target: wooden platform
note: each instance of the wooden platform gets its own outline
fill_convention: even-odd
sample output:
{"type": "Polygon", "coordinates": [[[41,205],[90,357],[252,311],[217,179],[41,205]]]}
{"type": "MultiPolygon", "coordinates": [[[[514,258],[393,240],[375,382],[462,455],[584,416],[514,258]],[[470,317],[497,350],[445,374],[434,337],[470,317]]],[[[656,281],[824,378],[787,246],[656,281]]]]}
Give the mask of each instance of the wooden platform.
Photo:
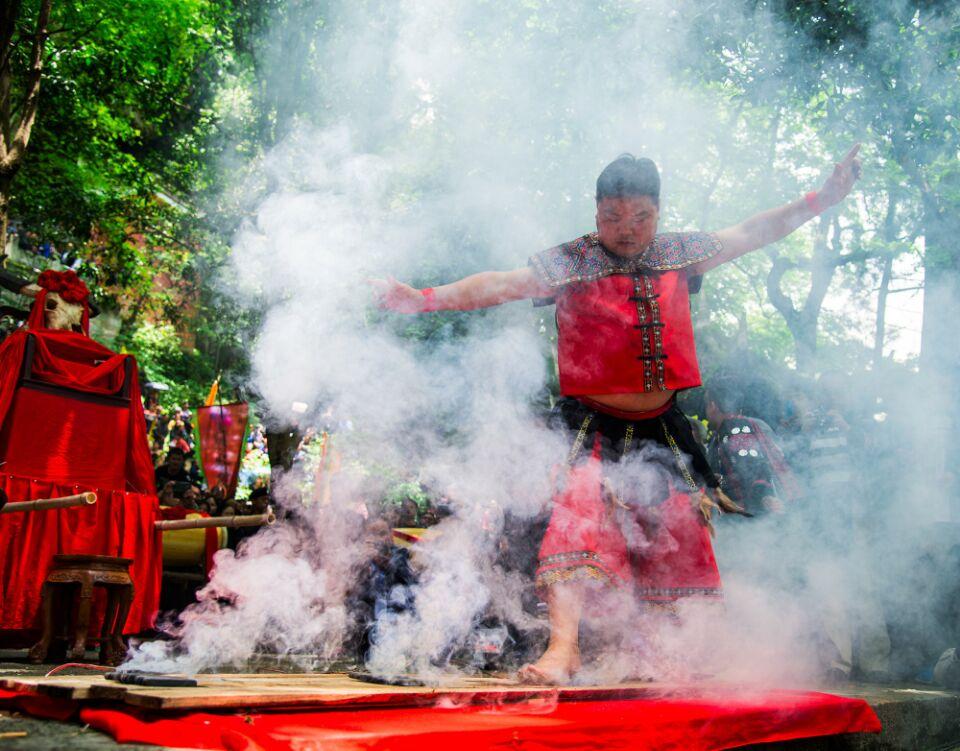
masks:
{"type": "Polygon", "coordinates": [[[91,676],[16,677],[1,681],[4,688],[29,691],[57,698],[79,701],[111,701],[152,710],[244,709],[309,706],[314,709],[343,709],[346,705],[360,708],[416,706],[431,705],[444,700],[461,704],[507,703],[538,698],[551,701],[564,700],[596,700],[653,697],[670,692],[669,687],[648,682],[624,683],[610,686],[544,687],[521,685],[512,680],[485,677],[465,678],[438,686],[401,686],[381,685],[358,680],[345,674],[208,674],[195,676],[199,686],[186,688],[159,688],[122,684],[99,675],[91,676]]]}

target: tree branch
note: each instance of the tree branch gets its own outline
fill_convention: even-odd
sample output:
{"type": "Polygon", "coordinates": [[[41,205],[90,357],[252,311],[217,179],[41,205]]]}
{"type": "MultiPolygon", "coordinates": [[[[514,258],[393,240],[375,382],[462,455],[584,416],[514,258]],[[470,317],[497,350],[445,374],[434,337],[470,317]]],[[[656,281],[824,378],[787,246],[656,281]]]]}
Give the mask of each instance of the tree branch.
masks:
{"type": "Polygon", "coordinates": [[[852,252],[834,257],[829,263],[835,268],[850,263],[855,263],[876,258],[887,258],[891,256],[891,253],[882,251],[870,251],[864,250],[862,251],[852,252]]]}
{"type": "Polygon", "coordinates": [[[793,331],[799,320],[799,313],[788,296],[783,292],[781,285],[783,277],[788,271],[797,268],[797,264],[783,256],[779,255],[773,258],[773,263],[767,278],[767,291],[770,301],[773,305],[784,318],[789,328],[793,331]]]}
{"type": "Polygon", "coordinates": [[[18,44],[15,40],[16,32],[16,23],[22,4],[22,0],[7,0],[0,16],[0,68],[9,64],[11,54],[18,44]]]}
{"type": "Polygon", "coordinates": [[[49,22],[52,0],[41,0],[33,42],[29,72],[20,122],[11,141],[0,143],[0,171],[9,174],[15,172],[28,144],[38,107],[43,64],[44,50],[48,34],[47,27],[49,22]]]}
{"type": "Polygon", "coordinates": [[[889,289],[887,292],[888,295],[902,292],[917,291],[922,290],[925,288],[923,284],[915,286],[893,289],[889,289]]]}
{"type": "Polygon", "coordinates": [[[72,36],[67,44],[60,48],[63,49],[74,46],[95,30],[108,18],[108,14],[104,13],[95,19],[93,22],[77,31],[72,30],[68,27],[63,27],[49,31],[48,36],[52,37],[63,34],[72,34],[72,36]]]}

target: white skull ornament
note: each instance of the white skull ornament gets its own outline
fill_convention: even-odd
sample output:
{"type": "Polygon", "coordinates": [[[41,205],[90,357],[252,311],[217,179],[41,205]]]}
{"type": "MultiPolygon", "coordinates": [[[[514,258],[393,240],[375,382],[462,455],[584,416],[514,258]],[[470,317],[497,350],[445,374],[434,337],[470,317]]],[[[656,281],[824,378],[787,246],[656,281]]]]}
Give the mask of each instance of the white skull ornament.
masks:
{"type": "Polygon", "coordinates": [[[65,301],[58,292],[47,291],[44,307],[44,315],[46,328],[54,330],[67,330],[82,333],[83,305],[65,301]]]}

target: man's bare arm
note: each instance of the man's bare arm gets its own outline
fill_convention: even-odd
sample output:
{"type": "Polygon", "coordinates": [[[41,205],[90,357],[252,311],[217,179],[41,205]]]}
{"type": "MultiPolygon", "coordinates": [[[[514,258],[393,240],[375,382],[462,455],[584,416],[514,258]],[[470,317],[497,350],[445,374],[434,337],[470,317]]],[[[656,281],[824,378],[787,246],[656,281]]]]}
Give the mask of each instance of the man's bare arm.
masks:
{"type": "MultiPolygon", "coordinates": [[[[714,256],[691,267],[688,274],[699,274],[785,237],[818,214],[804,197],[791,203],[762,212],[738,224],[714,233],[722,245],[722,250],[714,256]]],[[[821,189],[816,194],[815,206],[821,211],[843,201],[862,171],[860,162],[856,157],[861,144],[856,144],[836,167],[821,189]]]]}
{"type": "Polygon", "coordinates": [[[427,294],[392,278],[369,280],[380,306],[385,309],[406,313],[413,313],[437,310],[469,310],[489,307],[516,300],[551,296],[551,289],[529,267],[503,272],[489,271],[472,275],[453,283],[432,288],[432,292],[427,294]]]}

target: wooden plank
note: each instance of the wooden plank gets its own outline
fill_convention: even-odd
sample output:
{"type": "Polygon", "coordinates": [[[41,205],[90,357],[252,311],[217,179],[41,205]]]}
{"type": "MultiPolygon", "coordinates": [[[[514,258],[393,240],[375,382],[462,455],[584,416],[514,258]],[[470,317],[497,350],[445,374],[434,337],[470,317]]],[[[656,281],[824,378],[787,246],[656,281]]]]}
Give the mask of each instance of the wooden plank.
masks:
{"type": "Polygon", "coordinates": [[[25,677],[9,678],[3,681],[3,686],[11,690],[26,691],[38,693],[55,698],[75,700],[82,701],[91,697],[91,689],[95,682],[105,680],[100,676],[55,676],[48,678],[40,677],[25,677]]]}
{"type": "Polygon", "coordinates": [[[666,691],[665,686],[648,683],[626,683],[613,686],[551,687],[524,686],[508,679],[485,677],[466,677],[438,686],[394,686],[369,683],[341,674],[200,674],[197,687],[166,688],[137,686],[109,681],[102,676],[63,676],[14,680],[17,688],[36,691],[45,695],[82,701],[95,700],[121,701],[129,705],[154,710],[223,709],[311,706],[320,709],[328,709],[415,706],[430,705],[446,699],[459,703],[477,704],[510,702],[540,698],[554,700],[597,700],[657,695],[666,691]]]}
{"type": "MultiPolygon", "coordinates": [[[[480,681],[470,681],[470,685],[448,685],[441,687],[412,687],[375,685],[349,679],[321,681],[305,677],[298,681],[238,681],[202,682],[197,688],[154,688],[130,686],[123,699],[127,704],[153,710],[220,709],[245,709],[311,706],[318,709],[397,707],[431,705],[445,699],[460,703],[479,704],[513,702],[540,699],[575,701],[635,698],[655,695],[663,692],[647,683],[600,687],[566,687],[560,688],[529,686],[500,682],[485,685],[480,681]]],[[[91,693],[95,698],[101,690],[97,686],[91,693]]]]}
{"type": "Polygon", "coordinates": [[[130,686],[123,700],[132,705],[156,710],[198,708],[248,708],[308,705],[323,708],[390,706],[408,706],[433,703],[441,696],[459,693],[468,694],[493,691],[499,695],[506,691],[518,689],[515,682],[498,679],[465,679],[445,687],[415,686],[395,686],[363,682],[342,674],[228,675],[198,675],[199,686],[192,688],[155,688],[130,686]]]}

